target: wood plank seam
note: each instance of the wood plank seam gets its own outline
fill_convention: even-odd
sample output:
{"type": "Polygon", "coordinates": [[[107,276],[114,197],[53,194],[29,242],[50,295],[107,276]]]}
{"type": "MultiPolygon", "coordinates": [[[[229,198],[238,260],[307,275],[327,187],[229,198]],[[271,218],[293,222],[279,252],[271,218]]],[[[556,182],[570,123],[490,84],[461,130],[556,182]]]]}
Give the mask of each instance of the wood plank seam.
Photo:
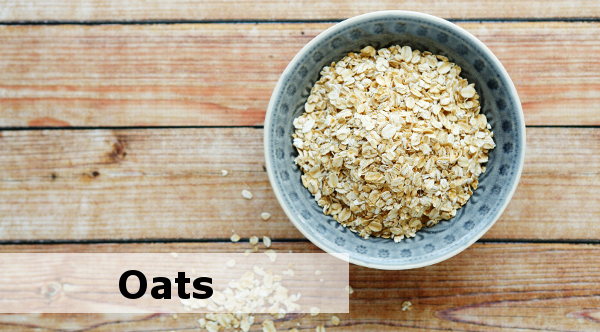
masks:
{"type": "MultiPolygon", "coordinates": [[[[243,129],[265,129],[262,125],[247,126],[239,125],[229,126],[223,125],[225,126],[131,126],[125,127],[121,126],[117,127],[108,127],[104,126],[100,127],[79,127],[75,126],[63,127],[59,126],[45,127],[0,127],[0,131],[33,131],[56,130],[129,130],[127,129],[136,130],[148,130],[161,129],[165,130],[172,129],[207,129],[211,128],[222,129],[234,129],[238,128],[243,129]]],[[[526,125],[526,128],[596,128],[600,128],[600,125],[526,125]]]]}
{"type": "MultiPolygon", "coordinates": [[[[45,26],[68,25],[87,25],[91,26],[96,25],[162,25],[191,24],[289,24],[333,23],[341,22],[349,18],[331,18],[333,19],[293,20],[138,20],[134,21],[116,20],[90,21],[70,21],[66,20],[58,21],[47,20],[41,21],[0,21],[0,25],[15,26],[45,26]]],[[[448,22],[457,23],[505,23],[528,22],[600,22],[600,18],[596,17],[561,17],[539,18],[532,17],[528,18],[467,18],[463,19],[455,18],[445,18],[448,22]]]]}
{"type": "MultiPolygon", "coordinates": [[[[41,245],[74,245],[115,244],[188,244],[211,243],[225,243],[232,242],[227,238],[190,239],[186,238],[175,239],[171,238],[150,238],[146,239],[103,239],[81,240],[22,240],[14,241],[0,240],[0,246],[18,246],[41,245]]],[[[600,244],[600,240],[590,239],[529,239],[525,238],[521,239],[484,238],[476,241],[476,243],[487,244],[524,244],[528,243],[533,244],[570,244],[593,245],[600,244]]],[[[310,241],[305,238],[282,238],[277,240],[278,243],[309,243],[310,241]]],[[[240,242],[248,242],[249,238],[240,238],[240,242]]]]}
{"type": "Polygon", "coordinates": [[[419,11],[446,18],[464,19],[481,17],[486,18],[541,18],[600,17],[600,5],[595,0],[563,1],[554,1],[549,5],[548,1],[530,0],[509,0],[500,2],[489,0],[474,1],[470,0],[461,0],[453,1],[451,6],[444,0],[427,0],[423,1],[407,0],[382,0],[371,2],[348,0],[342,5],[337,1],[328,0],[324,1],[302,0],[293,3],[269,0],[259,0],[251,2],[237,0],[229,1],[177,1],[151,0],[145,1],[133,0],[125,1],[116,6],[114,0],[67,1],[57,2],[45,0],[24,0],[16,2],[1,0],[0,5],[4,9],[0,14],[0,21],[37,21],[54,20],[95,21],[114,20],[125,21],[148,20],[249,20],[293,20],[345,18],[380,10],[406,10],[419,11]]]}

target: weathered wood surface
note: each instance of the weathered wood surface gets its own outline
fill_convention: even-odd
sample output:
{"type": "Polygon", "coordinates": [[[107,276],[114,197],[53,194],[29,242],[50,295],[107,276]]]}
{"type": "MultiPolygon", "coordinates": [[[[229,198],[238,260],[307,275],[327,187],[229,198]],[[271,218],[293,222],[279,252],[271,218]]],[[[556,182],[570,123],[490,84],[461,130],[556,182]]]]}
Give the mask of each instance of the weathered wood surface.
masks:
{"type": "MultiPolygon", "coordinates": [[[[0,127],[99,126],[233,126],[262,124],[271,93],[282,72],[292,58],[308,41],[332,24],[326,23],[290,23],[286,24],[214,24],[59,26],[0,26],[0,127]]],[[[600,23],[549,22],[503,23],[458,23],[479,38],[495,53],[506,68],[518,90],[528,125],[600,125],[600,77],[595,69],[600,65],[600,23]]],[[[504,8],[513,8],[503,2],[497,2],[504,8]]],[[[488,1],[472,3],[485,5],[488,1]]],[[[251,6],[262,9],[257,3],[251,6]]]]}
{"type": "Polygon", "coordinates": [[[21,21],[114,21],[181,20],[313,20],[342,19],[379,10],[408,10],[422,12],[446,18],[462,19],[471,18],[541,18],[600,17],[600,4],[593,0],[568,1],[562,0],[549,2],[540,0],[515,0],[503,1],[485,0],[481,1],[471,0],[462,0],[450,2],[439,0],[403,0],[399,1],[389,0],[367,1],[353,0],[341,2],[333,0],[320,1],[316,0],[305,0],[290,2],[273,0],[243,1],[239,0],[227,1],[196,0],[184,1],[152,0],[148,1],[136,0],[121,1],[115,0],[89,0],[85,1],[67,0],[58,2],[50,0],[23,0],[19,1],[1,0],[0,5],[0,21],[8,22],[21,21]]]}
{"type": "MultiPolygon", "coordinates": [[[[289,315],[275,324],[279,330],[287,330],[300,324],[303,331],[313,331],[317,325],[324,324],[328,331],[412,331],[441,330],[466,331],[598,331],[600,327],[600,297],[597,292],[600,281],[600,245],[549,244],[476,244],[449,260],[429,267],[405,271],[381,271],[350,265],[350,283],[355,291],[350,297],[350,313],[337,315],[342,321],[338,328],[330,323],[331,314],[321,314],[315,317],[308,315],[289,315]],[[407,300],[413,304],[412,311],[401,311],[401,303],[407,300]]],[[[52,330],[121,331],[197,331],[197,320],[204,314],[178,314],[177,319],[163,315],[33,315],[18,314],[14,315],[0,315],[0,330],[5,331],[48,331],[52,330]]],[[[242,252],[251,246],[247,243],[168,243],[162,244],[13,245],[0,246],[0,252],[242,252]]],[[[299,252],[319,252],[320,250],[310,243],[276,243],[272,246],[277,250],[299,252]]],[[[262,326],[256,324],[251,331],[262,331],[262,326]]],[[[269,317],[257,316],[258,323],[269,317]]]]}
{"type": "MultiPolygon", "coordinates": [[[[600,3],[596,0],[568,1],[517,0],[503,1],[446,0],[310,1],[259,1],[71,0],[0,0],[0,22],[113,22],[117,25],[44,25],[0,26],[0,127],[261,126],[272,90],[288,62],[306,43],[333,23],[300,23],[312,20],[337,20],[376,10],[397,9],[420,11],[451,19],[600,18],[600,3]],[[233,24],[118,25],[127,21],[207,22],[224,21],[233,24]],[[297,21],[298,23],[238,24],[234,21],[297,21]]],[[[243,237],[268,235],[276,239],[304,239],[287,219],[273,195],[263,165],[262,130],[246,128],[219,129],[0,131],[0,241],[39,240],[119,240],[123,239],[208,240],[229,238],[233,229],[243,237]],[[255,197],[251,202],[241,198],[241,189],[250,189],[255,197]],[[273,215],[267,223],[258,216],[265,210],[273,215]],[[220,176],[220,169],[230,170],[227,177],[220,176]]],[[[600,331],[600,245],[509,243],[477,243],[459,255],[434,266],[402,272],[381,271],[351,266],[351,314],[339,314],[343,324],[333,327],[329,315],[288,317],[275,323],[281,331],[300,325],[300,331],[314,331],[316,326],[324,323],[328,331],[600,331]],[[413,311],[400,311],[402,301],[411,300],[413,311]]],[[[600,22],[463,22],[458,24],[482,40],[500,59],[517,87],[528,125],[600,125],[600,74],[600,22]]],[[[483,238],[490,239],[553,240],[597,240],[600,233],[600,128],[528,128],[526,162],[519,188],[500,220],[483,238]]],[[[197,331],[199,314],[180,314],[177,318],[161,315],[16,315],[0,315],[0,331],[197,331]]],[[[42,245],[0,245],[0,252],[244,252],[249,243],[181,243],[42,245]]],[[[308,242],[274,242],[273,247],[279,251],[320,252],[308,242]]],[[[260,324],[251,331],[262,331],[260,324]]]]}
{"type": "MultiPolygon", "coordinates": [[[[4,131],[0,137],[0,239],[6,241],[31,240],[156,239],[228,239],[232,230],[244,238],[256,235],[267,235],[276,238],[304,238],[289,221],[276,201],[264,168],[262,129],[240,128],[206,128],[198,129],[51,130],[4,131]],[[241,192],[245,188],[255,194],[252,200],[242,199],[241,192]],[[271,220],[263,221],[259,215],[265,211],[272,214],[271,220]],[[220,176],[222,168],[230,172],[226,177],[220,176]]],[[[512,200],[497,224],[484,236],[488,239],[597,239],[600,231],[598,220],[600,211],[600,128],[528,128],[526,158],[522,179],[512,200]]]]}

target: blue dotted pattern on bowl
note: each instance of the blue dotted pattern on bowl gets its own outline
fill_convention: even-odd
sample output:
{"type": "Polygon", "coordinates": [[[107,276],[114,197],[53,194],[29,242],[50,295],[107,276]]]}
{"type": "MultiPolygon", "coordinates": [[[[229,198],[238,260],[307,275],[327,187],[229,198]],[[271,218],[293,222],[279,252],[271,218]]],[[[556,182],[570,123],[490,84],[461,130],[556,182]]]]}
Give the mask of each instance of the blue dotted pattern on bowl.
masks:
{"type": "Polygon", "coordinates": [[[444,256],[462,246],[496,220],[504,203],[509,199],[511,189],[518,180],[518,168],[521,163],[522,133],[518,129],[522,127],[519,101],[511,97],[507,83],[497,74],[500,70],[490,58],[475,45],[464,38],[459,31],[437,23],[414,18],[399,18],[391,16],[360,21],[327,38],[312,46],[283,80],[282,88],[272,102],[274,111],[268,129],[269,136],[266,152],[270,154],[274,175],[272,185],[280,188],[281,197],[304,231],[328,246],[333,252],[348,252],[352,261],[369,265],[427,265],[428,261],[444,256]],[[424,228],[413,238],[396,243],[388,239],[372,238],[366,241],[342,226],[329,216],[324,215],[321,208],[301,182],[301,170],[293,163],[297,153],[292,144],[293,119],[303,113],[304,104],[323,67],[341,59],[349,52],[356,52],[370,44],[377,49],[397,44],[411,46],[413,50],[427,51],[445,56],[462,68],[461,76],[474,83],[482,104],[482,113],[486,115],[494,133],[497,146],[489,155],[486,172],[480,177],[478,188],[465,206],[458,210],[457,215],[449,221],[443,221],[431,228],[424,228]]]}

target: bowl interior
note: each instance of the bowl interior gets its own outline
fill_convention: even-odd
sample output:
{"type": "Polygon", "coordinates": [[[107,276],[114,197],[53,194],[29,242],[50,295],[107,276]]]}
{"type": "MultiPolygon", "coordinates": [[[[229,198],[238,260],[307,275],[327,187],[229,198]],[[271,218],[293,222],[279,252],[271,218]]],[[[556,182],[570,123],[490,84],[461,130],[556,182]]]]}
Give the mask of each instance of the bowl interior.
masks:
{"type": "Polygon", "coordinates": [[[522,111],[513,84],[495,58],[461,29],[443,20],[430,18],[426,15],[403,12],[387,12],[376,15],[367,15],[343,22],[329,29],[317,37],[303,49],[290,64],[282,76],[269,105],[265,130],[265,150],[271,183],[283,208],[302,233],[314,243],[326,251],[350,253],[350,262],[360,265],[388,269],[405,269],[429,265],[450,257],[463,250],[480,237],[495,222],[510,199],[518,182],[523,161],[524,139],[524,127],[522,111]],[[301,182],[301,170],[293,163],[297,153],[292,144],[293,119],[303,113],[304,105],[312,87],[318,79],[321,68],[341,59],[349,52],[358,52],[367,45],[371,45],[377,49],[397,44],[411,46],[413,50],[427,51],[445,56],[462,68],[461,76],[473,83],[480,96],[482,110],[491,125],[497,147],[490,152],[485,174],[480,176],[478,189],[452,220],[442,222],[431,228],[425,228],[418,232],[416,237],[396,243],[388,239],[372,238],[366,241],[337,223],[332,217],[324,215],[321,208],[301,182]]]}

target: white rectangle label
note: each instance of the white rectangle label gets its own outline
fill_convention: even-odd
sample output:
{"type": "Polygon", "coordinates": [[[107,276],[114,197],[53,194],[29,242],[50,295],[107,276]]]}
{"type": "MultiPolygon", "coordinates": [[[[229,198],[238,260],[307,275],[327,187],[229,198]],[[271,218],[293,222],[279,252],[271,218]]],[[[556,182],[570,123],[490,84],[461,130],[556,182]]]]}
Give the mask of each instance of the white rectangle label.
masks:
{"type": "Polygon", "coordinates": [[[347,289],[349,281],[349,267],[347,254],[335,254],[340,258],[324,253],[273,253],[234,253],[0,253],[0,313],[182,313],[187,312],[212,313],[309,313],[317,310],[322,313],[349,313],[349,295],[347,289]]]}

